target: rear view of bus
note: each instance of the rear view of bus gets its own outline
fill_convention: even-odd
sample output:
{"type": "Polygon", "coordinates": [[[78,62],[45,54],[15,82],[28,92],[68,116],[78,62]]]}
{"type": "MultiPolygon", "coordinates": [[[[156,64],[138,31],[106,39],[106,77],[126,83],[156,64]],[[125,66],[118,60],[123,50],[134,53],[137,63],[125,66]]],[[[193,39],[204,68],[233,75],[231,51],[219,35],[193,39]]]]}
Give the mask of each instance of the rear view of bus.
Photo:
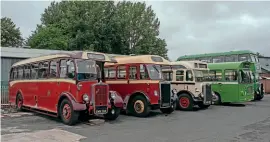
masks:
{"type": "Polygon", "coordinates": [[[208,80],[212,82],[212,90],[214,91],[215,95],[215,104],[228,103],[237,103],[250,101],[254,99],[254,94],[253,96],[254,90],[254,78],[252,74],[252,71],[251,66],[255,63],[248,62],[230,62],[226,63],[212,63],[208,64],[208,66],[210,70],[209,74],[209,78],[208,80]]]}

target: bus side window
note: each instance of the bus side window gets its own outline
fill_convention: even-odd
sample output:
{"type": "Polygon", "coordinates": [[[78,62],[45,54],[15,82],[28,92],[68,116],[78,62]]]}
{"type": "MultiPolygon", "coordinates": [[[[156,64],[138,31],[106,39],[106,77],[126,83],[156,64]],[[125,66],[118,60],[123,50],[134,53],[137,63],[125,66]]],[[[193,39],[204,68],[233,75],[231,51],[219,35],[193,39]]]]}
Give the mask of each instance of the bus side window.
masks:
{"type": "Polygon", "coordinates": [[[140,64],[140,79],[147,79],[148,78],[148,74],[147,73],[144,65],[142,64],[140,64]]]}
{"type": "Polygon", "coordinates": [[[60,60],[60,78],[66,78],[67,76],[67,64],[66,60],[60,60]]]}
{"type": "Polygon", "coordinates": [[[31,67],[31,79],[36,79],[37,77],[38,68],[38,64],[32,64],[31,67]]]}
{"type": "MultiPolygon", "coordinates": [[[[108,70],[108,75],[107,73],[108,77],[106,78],[114,79],[115,79],[116,75],[116,72],[115,67],[111,67],[107,68],[108,70]]],[[[104,76],[106,77],[106,75],[104,76]]],[[[105,73],[106,73],[106,72],[105,71],[105,73]]]]}
{"type": "Polygon", "coordinates": [[[129,79],[137,79],[137,67],[135,66],[130,66],[129,69],[129,79]]]}
{"type": "Polygon", "coordinates": [[[68,64],[67,65],[68,69],[67,67],[67,73],[68,71],[67,76],[67,77],[73,79],[75,76],[75,66],[73,61],[71,60],[67,61],[68,64]]]}
{"type": "Polygon", "coordinates": [[[228,81],[237,81],[237,71],[235,70],[225,70],[225,80],[228,81]]]}
{"type": "Polygon", "coordinates": [[[13,68],[13,80],[17,80],[18,76],[17,68],[13,68]]]}
{"type": "Polygon", "coordinates": [[[177,70],[176,73],[176,81],[184,81],[184,71],[182,70],[177,70]]]}
{"type": "Polygon", "coordinates": [[[210,81],[221,81],[222,79],[222,71],[220,70],[211,70],[209,73],[210,81]]]}
{"type": "Polygon", "coordinates": [[[163,72],[163,78],[167,81],[172,81],[172,72],[163,72]]]}
{"type": "Polygon", "coordinates": [[[31,66],[27,65],[24,67],[24,71],[25,77],[23,78],[27,79],[30,79],[30,67],[31,66]]]}
{"type": "Polygon", "coordinates": [[[49,70],[48,62],[43,62],[45,63],[40,63],[39,65],[38,74],[38,78],[42,78],[41,79],[49,77],[48,76],[48,68],[49,70]]]}
{"type": "Polygon", "coordinates": [[[51,61],[50,64],[50,74],[49,72],[50,76],[49,74],[50,78],[56,78],[57,76],[57,62],[55,61],[51,61]]]}
{"type": "Polygon", "coordinates": [[[191,70],[187,70],[186,73],[186,81],[193,81],[193,75],[191,70]]]}
{"type": "Polygon", "coordinates": [[[126,66],[118,66],[117,69],[117,78],[120,79],[125,79],[126,77],[126,66]]]}
{"type": "Polygon", "coordinates": [[[18,79],[21,80],[23,79],[23,67],[19,67],[18,70],[18,79]]]}

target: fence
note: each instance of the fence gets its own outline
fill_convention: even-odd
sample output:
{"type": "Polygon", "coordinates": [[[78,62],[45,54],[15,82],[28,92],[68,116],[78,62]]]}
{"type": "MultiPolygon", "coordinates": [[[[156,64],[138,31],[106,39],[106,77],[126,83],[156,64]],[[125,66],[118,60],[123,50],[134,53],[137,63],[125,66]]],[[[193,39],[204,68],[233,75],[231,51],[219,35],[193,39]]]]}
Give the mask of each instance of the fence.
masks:
{"type": "Polygon", "coordinates": [[[1,81],[1,107],[7,105],[9,105],[9,99],[8,86],[8,82],[4,81],[1,81]]]}
{"type": "Polygon", "coordinates": [[[262,83],[263,83],[265,92],[266,93],[270,94],[270,78],[264,78],[259,81],[262,83]]]}

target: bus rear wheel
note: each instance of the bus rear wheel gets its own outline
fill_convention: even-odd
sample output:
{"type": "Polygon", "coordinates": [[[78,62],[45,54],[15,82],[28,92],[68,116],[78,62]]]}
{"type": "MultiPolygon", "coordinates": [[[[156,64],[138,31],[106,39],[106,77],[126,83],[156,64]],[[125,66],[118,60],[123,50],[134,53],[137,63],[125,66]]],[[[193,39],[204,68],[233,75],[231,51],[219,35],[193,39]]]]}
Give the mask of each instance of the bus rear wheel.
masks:
{"type": "Polygon", "coordinates": [[[190,111],[193,110],[194,103],[192,98],[187,94],[180,94],[179,97],[179,102],[178,106],[180,110],[190,111]]]}
{"type": "Polygon", "coordinates": [[[18,94],[16,98],[16,107],[17,111],[22,111],[23,101],[22,95],[20,94],[18,94]]]}
{"type": "Polygon", "coordinates": [[[130,106],[132,114],[137,117],[144,117],[148,116],[150,112],[150,108],[145,97],[141,96],[135,96],[132,100],[131,104],[130,105],[132,106],[130,106]]]}
{"type": "Polygon", "coordinates": [[[73,107],[71,103],[68,99],[64,99],[61,103],[59,111],[61,119],[62,120],[64,124],[71,125],[73,125],[77,123],[78,122],[79,112],[75,112],[73,109],[73,107]]]}

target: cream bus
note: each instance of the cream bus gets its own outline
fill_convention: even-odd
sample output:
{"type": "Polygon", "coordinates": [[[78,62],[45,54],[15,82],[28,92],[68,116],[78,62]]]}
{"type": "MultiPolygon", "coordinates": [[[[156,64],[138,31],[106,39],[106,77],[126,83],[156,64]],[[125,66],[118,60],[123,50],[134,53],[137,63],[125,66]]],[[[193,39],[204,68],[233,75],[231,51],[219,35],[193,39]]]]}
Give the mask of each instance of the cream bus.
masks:
{"type": "Polygon", "coordinates": [[[199,61],[180,61],[176,62],[171,62],[170,65],[166,66],[162,66],[162,70],[163,74],[165,80],[170,81],[171,81],[172,87],[174,92],[177,93],[178,99],[177,107],[181,110],[193,110],[194,105],[198,105],[201,108],[207,108],[211,105],[212,101],[212,93],[211,86],[210,84],[205,82],[208,76],[209,69],[208,68],[207,63],[199,61]]]}

